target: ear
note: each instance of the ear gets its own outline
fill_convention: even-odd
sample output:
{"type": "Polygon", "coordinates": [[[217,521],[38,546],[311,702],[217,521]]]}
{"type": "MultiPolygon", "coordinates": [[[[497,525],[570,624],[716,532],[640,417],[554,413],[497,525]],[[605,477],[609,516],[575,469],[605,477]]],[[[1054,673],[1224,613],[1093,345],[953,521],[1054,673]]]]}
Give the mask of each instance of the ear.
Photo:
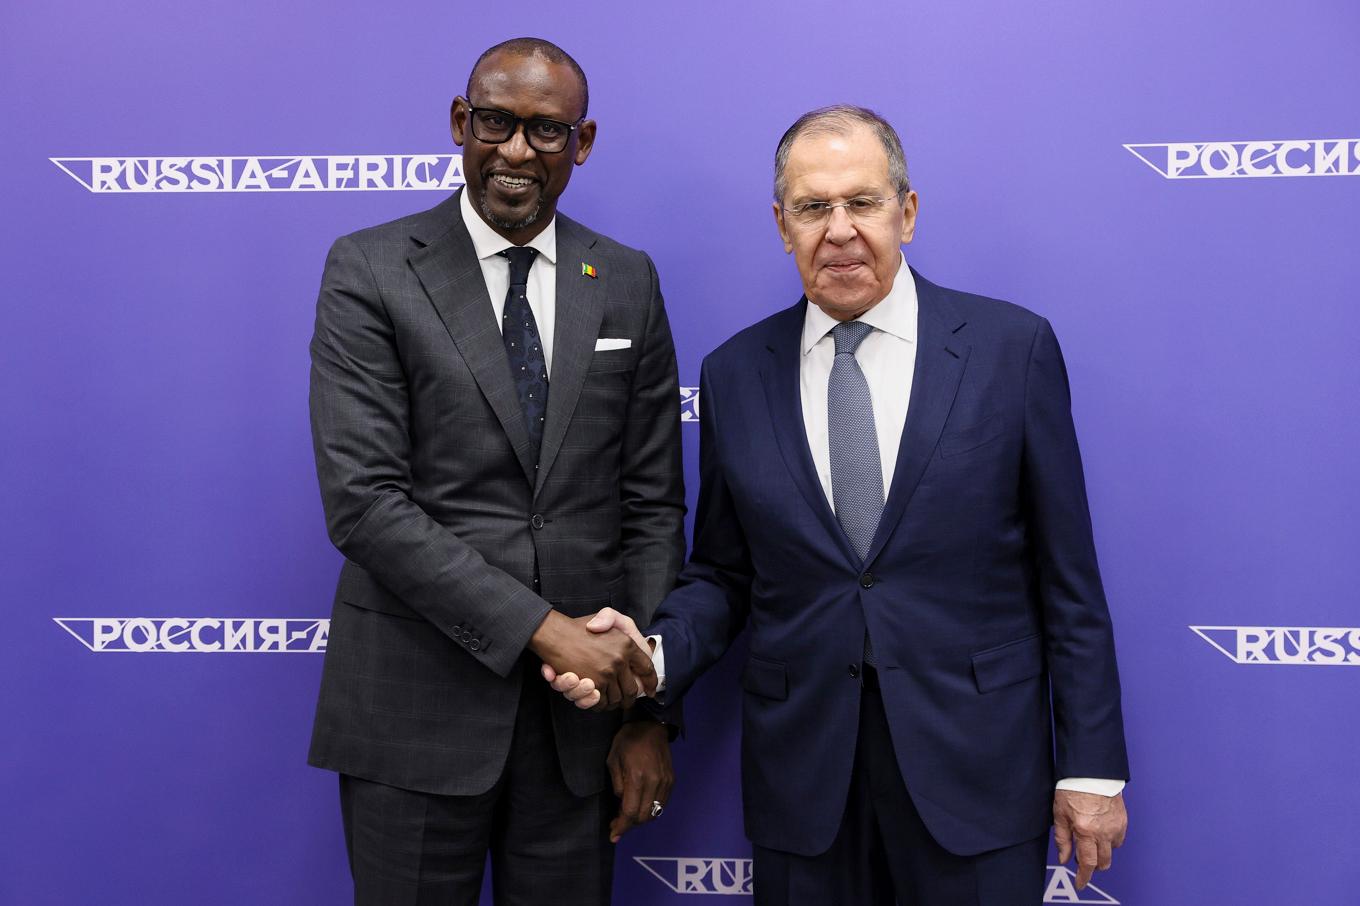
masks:
{"type": "Polygon", "coordinates": [[[905,198],[903,214],[902,244],[909,244],[912,240],[916,223],[919,201],[917,193],[913,189],[905,198]]]}
{"type": "Polygon", "coordinates": [[[777,227],[783,243],[786,254],[793,252],[793,244],[784,217],[784,212],[782,206],[777,202],[772,204],[773,212],[777,227]]]}
{"type": "Polygon", "coordinates": [[[575,165],[579,166],[583,164],[589,156],[595,141],[597,125],[594,120],[586,119],[581,122],[576,130],[576,137],[577,143],[574,158],[575,165]]]}
{"type": "Polygon", "coordinates": [[[466,137],[470,112],[470,102],[460,95],[454,98],[451,107],[450,116],[451,132],[455,145],[462,147],[466,137]]]}

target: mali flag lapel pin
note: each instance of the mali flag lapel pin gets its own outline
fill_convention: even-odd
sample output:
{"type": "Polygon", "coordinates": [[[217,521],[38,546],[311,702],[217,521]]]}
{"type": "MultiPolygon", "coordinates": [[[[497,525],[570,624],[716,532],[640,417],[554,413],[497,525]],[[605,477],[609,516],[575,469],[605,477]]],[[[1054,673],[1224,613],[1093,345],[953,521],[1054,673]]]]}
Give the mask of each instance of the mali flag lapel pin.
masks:
{"type": "Polygon", "coordinates": [[[581,267],[581,271],[582,275],[595,279],[598,277],[598,270],[592,265],[582,262],[581,267]]]}

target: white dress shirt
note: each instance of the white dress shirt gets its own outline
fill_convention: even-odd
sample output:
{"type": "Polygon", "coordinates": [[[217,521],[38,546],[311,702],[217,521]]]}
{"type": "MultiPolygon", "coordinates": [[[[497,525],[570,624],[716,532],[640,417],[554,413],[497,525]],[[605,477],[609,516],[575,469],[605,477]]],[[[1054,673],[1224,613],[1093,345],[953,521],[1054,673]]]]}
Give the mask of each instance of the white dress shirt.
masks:
{"type": "MultiPolygon", "coordinates": [[[[856,357],[870,390],[882,470],[884,495],[889,493],[908,410],[917,354],[918,300],[914,279],[903,256],[890,293],[857,319],[876,328],[857,346],[856,357]]],[[[825,497],[834,510],[828,432],[828,383],[835,356],[834,341],[829,332],[839,323],[813,304],[807,305],[800,349],[800,380],[802,412],[807,441],[825,497]]],[[[1122,791],[1125,781],[1094,778],[1063,778],[1056,783],[1059,789],[1113,796],[1122,791]]],[[[661,636],[650,636],[656,641],[653,659],[658,678],[658,692],[664,691],[665,669],[661,636]]]]}
{"type": "MultiPolygon", "coordinates": [[[[900,442],[905,423],[915,370],[918,304],[914,279],[903,257],[889,294],[856,320],[876,328],[857,347],[856,357],[869,387],[878,442],[885,498],[891,487],[900,442]]],[[[809,448],[824,493],[834,512],[828,433],[828,384],[835,357],[834,339],[829,332],[839,323],[814,304],[808,303],[800,348],[800,381],[803,421],[809,448]]]]}
{"type": "MultiPolygon", "coordinates": [[[[555,319],[555,289],[556,223],[554,215],[539,233],[525,245],[539,251],[530,268],[527,283],[528,300],[540,336],[550,383],[555,319]]],[[[473,208],[465,188],[460,197],[460,206],[465,224],[478,258],[492,306],[498,331],[502,326],[505,299],[509,286],[509,260],[498,253],[515,245],[494,231],[473,208]]]]}

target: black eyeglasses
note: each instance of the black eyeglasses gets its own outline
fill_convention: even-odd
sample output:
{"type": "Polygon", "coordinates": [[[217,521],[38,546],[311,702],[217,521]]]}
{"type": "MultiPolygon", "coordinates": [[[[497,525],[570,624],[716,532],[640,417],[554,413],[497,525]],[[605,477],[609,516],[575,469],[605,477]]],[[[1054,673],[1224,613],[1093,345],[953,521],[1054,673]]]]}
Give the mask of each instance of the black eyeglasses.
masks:
{"type": "Polygon", "coordinates": [[[520,117],[506,111],[493,108],[470,107],[471,130],[475,138],[489,144],[499,144],[508,141],[523,123],[526,142],[531,148],[541,153],[555,153],[564,150],[573,132],[585,117],[572,124],[541,117],[520,117]]]}

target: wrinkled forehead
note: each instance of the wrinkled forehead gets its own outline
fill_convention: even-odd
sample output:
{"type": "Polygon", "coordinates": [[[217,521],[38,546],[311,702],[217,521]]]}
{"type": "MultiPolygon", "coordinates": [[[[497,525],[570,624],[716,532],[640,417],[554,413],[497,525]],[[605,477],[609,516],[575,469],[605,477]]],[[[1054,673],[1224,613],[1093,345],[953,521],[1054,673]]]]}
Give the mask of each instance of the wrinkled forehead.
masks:
{"type": "Polygon", "coordinates": [[[541,116],[572,123],[580,117],[584,101],[582,85],[569,65],[552,62],[538,55],[501,52],[487,58],[474,71],[469,79],[471,103],[480,107],[495,107],[523,116],[541,116]]]}
{"type": "Polygon", "coordinates": [[[880,141],[866,126],[855,125],[835,130],[817,130],[799,136],[790,147],[784,174],[787,196],[790,201],[800,198],[845,198],[857,195],[881,195],[892,194],[888,156],[880,141]]]}

